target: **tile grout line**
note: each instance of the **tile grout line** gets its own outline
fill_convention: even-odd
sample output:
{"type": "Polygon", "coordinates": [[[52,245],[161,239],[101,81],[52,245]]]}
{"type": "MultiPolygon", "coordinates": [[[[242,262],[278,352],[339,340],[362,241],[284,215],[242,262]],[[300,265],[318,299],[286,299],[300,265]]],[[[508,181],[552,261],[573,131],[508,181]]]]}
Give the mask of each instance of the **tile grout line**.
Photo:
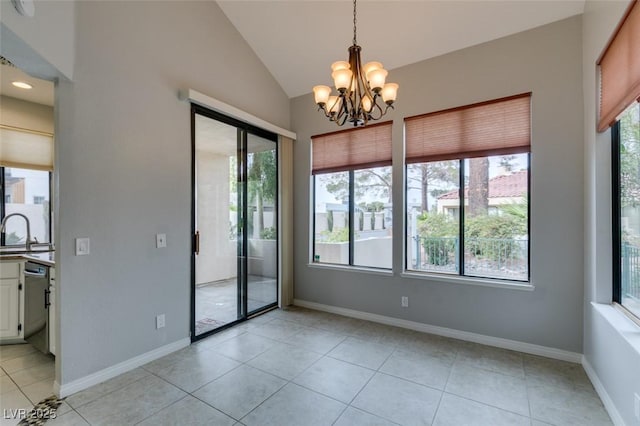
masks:
{"type": "MultiPolygon", "coordinates": [[[[154,374],[144,368],[143,369],[148,375],[129,382],[122,386],[110,391],[96,397],[96,398],[82,404],[76,407],[74,407],[68,402],[68,398],[72,396],[76,395],[84,391],[77,392],[76,394],[70,395],[64,398],[67,403],[70,407],[76,411],[85,406],[95,402],[115,392],[123,389],[131,385],[140,381],[145,378],[149,376],[154,374]]],[[[93,386],[96,386],[105,383],[112,379],[110,379],[103,382],[97,384],[93,386]]],[[[119,377],[127,373],[123,373],[122,375],[113,378],[119,377]]],[[[142,366],[135,368],[142,368],[142,366]]],[[[129,371],[134,371],[134,369],[129,371]]]]}

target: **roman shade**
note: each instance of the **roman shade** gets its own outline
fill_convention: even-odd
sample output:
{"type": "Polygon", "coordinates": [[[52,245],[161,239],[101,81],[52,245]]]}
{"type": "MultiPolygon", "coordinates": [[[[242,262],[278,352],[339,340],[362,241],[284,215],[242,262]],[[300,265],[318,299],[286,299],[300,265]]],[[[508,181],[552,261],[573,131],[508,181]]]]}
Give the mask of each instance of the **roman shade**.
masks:
{"type": "Polygon", "coordinates": [[[317,174],[360,169],[375,167],[388,166],[392,164],[392,122],[388,121],[353,129],[329,133],[312,137],[312,174],[317,174]]]}
{"type": "Polygon", "coordinates": [[[0,166],[41,170],[46,171],[53,171],[53,136],[50,134],[19,129],[6,126],[0,126],[0,166]]]}
{"type": "Polygon", "coordinates": [[[530,151],[530,139],[531,129],[530,118],[531,92],[518,95],[411,117],[405,119],[406,163],[413,163],[448,160],[462,158],[481,157],[493,155],[506,155],[530,151]]]}
{"type": "Polygon", "coordinates": [[[600,105],[598,131],[602,132],[609,128],[623,111],[637,99],[640,100],[640,8],[637,1],[633,0],[630,6],[598,62],[600,69],[600,105]]]}

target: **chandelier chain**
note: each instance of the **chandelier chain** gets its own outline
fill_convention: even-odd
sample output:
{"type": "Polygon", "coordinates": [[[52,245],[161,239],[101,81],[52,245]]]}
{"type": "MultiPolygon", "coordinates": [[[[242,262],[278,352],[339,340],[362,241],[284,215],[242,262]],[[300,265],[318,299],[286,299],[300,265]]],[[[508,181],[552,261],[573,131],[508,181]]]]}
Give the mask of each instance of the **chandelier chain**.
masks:
{"type": "Polygon", "coordinates": [[[357,21],[356,16],[356,0],[354,0],[353,3],[353,44],[355,45],[357,44],[356,29],[356,25],[357,21]]]}

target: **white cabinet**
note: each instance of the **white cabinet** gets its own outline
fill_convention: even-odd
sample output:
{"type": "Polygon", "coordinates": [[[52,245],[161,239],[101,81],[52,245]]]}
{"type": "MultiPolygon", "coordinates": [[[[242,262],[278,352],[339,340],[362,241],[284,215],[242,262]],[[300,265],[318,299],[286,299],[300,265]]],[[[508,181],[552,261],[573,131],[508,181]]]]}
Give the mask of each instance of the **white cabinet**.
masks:
{"type": "Polygon", "coordinates": [[[55,268],[50,266],[49,271],[49,291],[50,289],[49,298],[49,307],[48,311],[49,315],[49,350],[51,354],[56,355],[56,296],[55,273],[55,268]]]}
{"type": "Polygon", "coordinates": [[[23,337],[23,329],[22,325],[24,312],[24,299],[23,284],[24,280],[23,269],[24,262],[20,261],[0,261],[0,340],[5,341],[20,341],[23,337]]]}

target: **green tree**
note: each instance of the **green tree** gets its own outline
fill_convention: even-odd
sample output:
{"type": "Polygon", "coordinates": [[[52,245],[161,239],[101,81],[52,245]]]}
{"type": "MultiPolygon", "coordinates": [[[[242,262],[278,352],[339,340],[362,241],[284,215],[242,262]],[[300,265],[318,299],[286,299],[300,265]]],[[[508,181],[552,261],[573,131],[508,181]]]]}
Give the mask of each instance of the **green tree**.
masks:
{"type": "Polygon", "coordinates": [[[500,210],[508,215],[513,216],[525,222],[527,221],[528,215],[528,211],[529,201],[528,197],[524,197],[524,201],[520,203],[507,204],[500,206],[500,210]]]}
{"type": "Polygon", "coordinates": [[[277,170],[275,154],[273,150],[251,153],[248,157],[248,188],[249,203],[255,205],[257,214],[257,224],[254,225],[260,234],[264,228],[264,202],[274,201],[277,193],[277,170]]]}
{"type": "MultiPolygon", "coordinates": [[[[387,202],[391,202],[392,179],[390,166],[385,168],[379,168],[359,170],[355,173],[355,194],[356,198],[360,198],[366,194],[380,198],[385,198],[387,202]]],[[[349,172],[339,173],[325,174],[318,176],[326,186],[327,191],[343,203],[347,202],[349,195],[349,172]]]]}
{"type": "Polygon", "coordinates": [[[621,207],[637,207],[640,203],[640,107],[637,103],[635,107],[630,109],[621,116],[620,123],[621,139],[620,150],[620,177],[621,207]]]}
{"type": "Polygon", "coordinates": [[[449,189],[437,187],[442,185],[449,186],[458,182],[458,161],[456,160],[433,162],[410,165],[407,169],[408,189],[418,189],[421,193],[421,212],[430,212],[430,207],[428,203],[428,197],[430,193],[433,197],[435,191],[444,191],[441,193],[449,192],[449,189]],[[435,184],[436,188],[432,188],[435,184]]]}

